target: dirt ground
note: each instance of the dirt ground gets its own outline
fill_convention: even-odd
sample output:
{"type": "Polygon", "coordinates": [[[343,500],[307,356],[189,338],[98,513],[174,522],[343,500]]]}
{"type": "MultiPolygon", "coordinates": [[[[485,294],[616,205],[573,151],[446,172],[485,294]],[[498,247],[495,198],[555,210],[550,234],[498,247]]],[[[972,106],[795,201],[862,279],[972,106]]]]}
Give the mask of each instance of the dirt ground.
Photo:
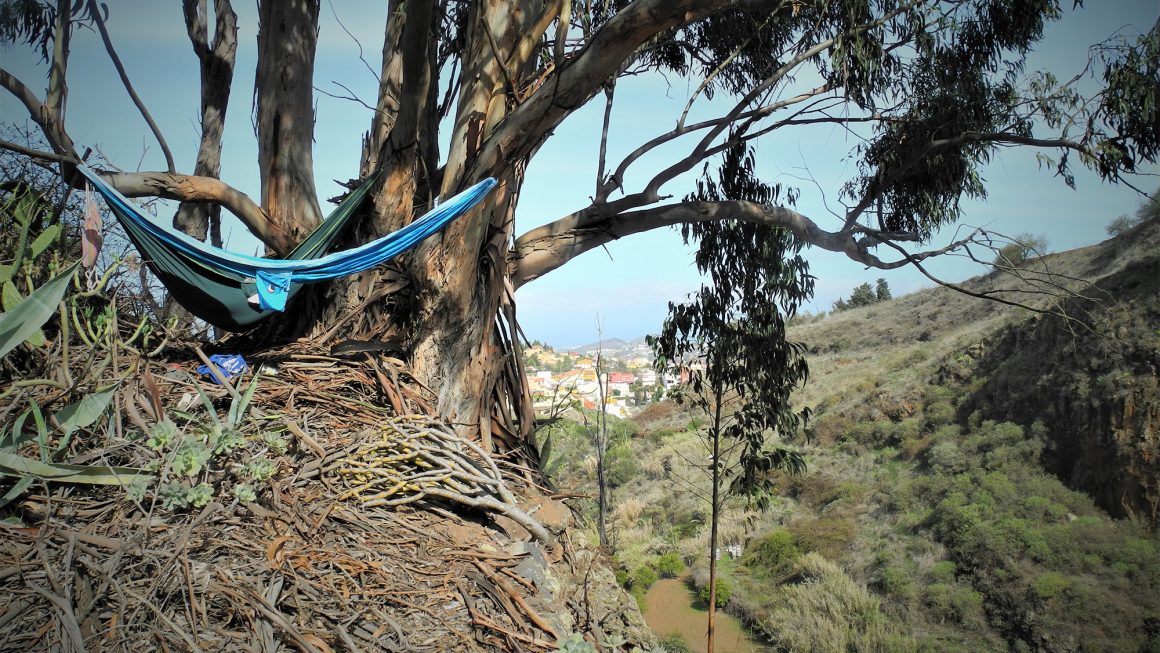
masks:
{"type": "MultiPolygon", "coordinates": [[[[648,608],[644,615],[650,628],[660,637],[676,632],[682,635],[695,652],[706,653],[706,611],[692,607],[695,597],[683,579],[659,579],[649,590],[646,597],[648,608]]],[[[717,611],[717,643],[716,650],[720,653],[764,653],[767,649],[754,642],[746,635],[737,619],[723,612],[717,611]]]]}

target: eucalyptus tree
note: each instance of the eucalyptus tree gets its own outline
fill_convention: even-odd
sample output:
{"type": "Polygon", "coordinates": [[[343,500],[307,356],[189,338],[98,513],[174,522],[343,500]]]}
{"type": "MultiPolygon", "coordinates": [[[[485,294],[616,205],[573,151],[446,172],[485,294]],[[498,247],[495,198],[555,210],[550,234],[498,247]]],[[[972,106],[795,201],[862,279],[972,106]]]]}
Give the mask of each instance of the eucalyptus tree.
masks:
{"type": "MultiPolygon", "coordinates": [[[[959,219],[961,198],[986,194],[978,168],[1006,146],[1037,148],[1050,154],[1066,182],[1076,160],[1111,181],[1125,180],[1144,162],[1154,162],[1160,141],[1157,61],[1160,41],[1156,27],[1137,41],[1119,37],[1093,48],[1090,72],[1100,88],[1082,95],[1083,80],[1024,70],[1025,55],[1065,9],[1055,0],[388,0],[377,97],[368,108],[366,137],[349,145],[364,174],[379,168],[382,182],[349,242],[361,242],[405,225],[432,197],[451,193],[489,175],[501,182],[486,204],[404,258],[398,270],[379,269],[302,296],[278,334],[370,338],[401,332],[416,377],[439,392],[437,410],[494,448],[497,437],[514,446],[531,431],[533,414],[519,362],[515,289],[614,239],[662,227],[726,221],[788,230],[798,242],[841,253],[871,268],[896,268],[969,246],[978,233],[946,245],[930,243],[933,232],[959,219]],[[562,207],[557,220],[528,230],[519,202],[527,168],[568,116],[593,101],[610,108],[624,87],[656,74],[690,90],[687,106],[619,160],[610,160],[599,132],[591,140],[602,154],[589,179],[594,192],[585,206],[562,207]],[[779,196],[770,203],[701,197],[672,201],[672,181],[740,145],[756,146],[773,134],[824,123],[859,134],[851,155],[858,161],[842,188],[818,189],[842,198],[845,207],[835,217],[801,213],[779,196]]],[[[210,231],[218,209],[232,212],[275,254],[284,254],[321,219],[313,169],[315,115],[313,73],[318,37],[320,0],[258,0],[254,105],[251,115],[229,115],[238,27],[231,0],[182,0],[188,43],[199,63],[201,145],[196,162],[167,159],[166,169],[106,174],[106,180],[127,196],[179,199],[178,226],[200,236],[210,231]],[[250,197],[219,178],[221,125],[227,118],[254,121],[261,196],[250,197]]],[[[52,152],[4,141],[0,146],[55,166],[67,182],[80,184],[72,165],[91,144],[72,131],[66,112],[86,109],[67,102],[70,45],[76,29],[93,27],[143,117],[148,115],[104,26],[124,18],[124,5],[83,0],[0,0],[0,42],[34,48],[49,62],[45,93],[0,67],[0,84],[42,132],[52,152]]],[[[166,142],[149,118],[151,140],[166,142]]]]}
{"type": "MultiPolygon", "coordinates": [[[[732,496],[745,496],[764,508],[772,482],[772,471],[784,468],[795,474],[804,469],[804,461],[796,451],[773,444],[771,436],[795,433],[808,411],[796,412],[790,407],[790,393],[807,379],[804,345],[788,342],[785,328],[799,306],[812,295],[814,281],[800,252],[802,244],[788,229],[737,221],[698,222],[683,228],[684,238],[697,241],[696,266],[709,279],[685,304],[670,304],[670,313],[658,337],[650,339],[659,373],[678,367],[688,370],[688,391],[675,394],[677,401],[691,406],[707,415],[710,489],[709,586],[707,639],[709,652],[714,651],[717,574],[718,523],[725,503],[732,496]]],[[[701,202],[742,201],[766,204],[794,198],[780,187],[764,184],[753,175],[753,159],[742,144],[726,150],[716,183],[712,177],[703,178],[689,200],[701,202]]]]}

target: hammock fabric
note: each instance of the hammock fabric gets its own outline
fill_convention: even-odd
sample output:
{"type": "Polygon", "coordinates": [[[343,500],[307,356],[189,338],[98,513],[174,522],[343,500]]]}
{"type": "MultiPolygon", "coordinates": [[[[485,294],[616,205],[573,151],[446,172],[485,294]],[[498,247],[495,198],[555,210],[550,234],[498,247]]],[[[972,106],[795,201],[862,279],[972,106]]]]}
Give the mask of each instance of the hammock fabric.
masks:
{"type": "Polygon", "coordinates": [[[486,179],[444,202],[402,229],[356,248],[329,254],[324,253],[361,204],[378,175],[373,174],[351,193],[319,227],[284,259],[270,259],[233,253],[208,245],[174,229],[157,224],[140,212],[132,203],[87,166],[81,165],[77,168],[102,196],[152,270],[181,305],[210,324],[231,331],[242,331],[276,312],[284,310],[287,301],[303,284],[343,277],[370,269],[406,251],[476,205],[498,183],[493,179],[486,179]]]}

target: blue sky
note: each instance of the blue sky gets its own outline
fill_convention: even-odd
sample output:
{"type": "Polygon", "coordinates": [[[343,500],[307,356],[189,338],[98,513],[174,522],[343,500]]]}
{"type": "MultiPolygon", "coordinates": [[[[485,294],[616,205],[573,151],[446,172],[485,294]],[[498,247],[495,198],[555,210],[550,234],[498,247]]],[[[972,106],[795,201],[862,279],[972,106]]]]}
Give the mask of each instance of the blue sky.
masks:
{"type": "MultiPolygon", "coordinates": [[[[700,283],[691,255],[673,229],[632,236],[588,253],[517,291],[519,319],[527,336],[563,346],[594,341],[598,315],[606,337],[632,338],[658,329],[669,301],[679,300],[700,283]]],[[[1141,198],[1129,188],[1106,185],[1093,175],[1080,171],[1074,192],[1038,165],[1030,152],[1009,150],[985,169],[990,199],[967,203],[963,223],[1009,233],[1043,234],[1055,252],[1102,241],[1108,221],[1136,209],[1141,198]]],[[[179,2],[111,1],[110,33],[134,84],[166,136],[181,172],[191,171],[197,148],[198,66],[184,30],[179,2]]],[[[84,30],[74,37],[69,75],[70,97],[65,124],[80,146],[95,145],[115,164],[125,169],[163,169],[162,154],[121,86],[96,34],[84,30]]],[[[596,101],[569,117],[530,164],[517,215],[517,234],[586,206],[594,190],[602,102],[596,101]]],[[[839,129],[824,127],[787,133],[758,144],[758,171],[767,178],[784,175],[803,190],[797,208],[832,229],[840,185],[856,170],[847,155],[854,141],[839,129]]],[[[315,88],[347,96],[341,85],[372,106],[378,81],[359,59],[359,46],[339,25],[334,13],[358,40],[370,68],[378,69],[387,3],[323,0],[315,88]]],[[[1157,0],[1109,0],[1081,9],[1049,27],[1048,38],[1032,56],[1030,68],[1049,68],[1065,79],[1084,66],[1086,47],[1118,31],[1132,37],[1150,28],[1160,11],[1157,0]]],[[[611,123],[610,161],[615,161],[651,137],[671,129],[692,89],[680,80],[644,75],[620,83],[611,123]]],[[[254,3],[239,2],[239,49],[225,139],[222,179],[257,198],[259,186],[250,109],[257,36],[254,3]]],[[[316,93],[317,120],[314,156],[318,191],[323,200],[341,192],[333,180],[356,176],[360,140],[371,121],[371,111],[361,104],[316,93]]],[[[811,310],[823,310],[860,283],[884,276],[897,295],[930,285],[916,270],[869,271],[839,255],[814,249],[806,251],[818,284],[811,310]]],[[[0,49],[3,66],[42,94],[46,82],[41,64],[27,47],[0,49]]],[[[258,244],[232,219],[225,224],[229,248],[254,254],[258,244]]],[[[960,280],[981,271],[952,258],[929,266],[948,280],[960,280]]],[[[0,91],[0,118],[6,123],[27,121],[23,109],[0,91]]],[[[644,160],[630,174],[627,185],[631,189],[657,170],[657,160],[644,160]]],[[[663,191],[678,198],[691,190],[691,174],[667,184],[663,191]]],[[[1159,181],[1154,177],[1140,180],[1141,187],[1151,192],[1159,181]]],[[[954,235],[948,231],[935,239],[936,244],[954,235]]],[[[718,108],[711,103],[697,110],[710,112],[718,108]]]]}

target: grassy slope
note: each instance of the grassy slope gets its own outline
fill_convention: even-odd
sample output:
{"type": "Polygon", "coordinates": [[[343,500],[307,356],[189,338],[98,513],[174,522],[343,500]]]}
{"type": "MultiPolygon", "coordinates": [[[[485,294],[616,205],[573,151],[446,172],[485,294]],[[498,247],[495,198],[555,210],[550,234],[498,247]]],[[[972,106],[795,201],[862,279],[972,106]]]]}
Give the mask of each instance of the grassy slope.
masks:
{"type": "MultiPolygon", "coordinates": [[[[745,543],[748,552],[731,574],[736,589],[731,609],[787,650],[1054,650],[1139,650],[1160,645],[1160,561],[1155,534],[1137,524],[1109,519],[1087,496],[1070,490],[1038,465],[1043,443],[1037,430],[958,414],[958,408],[984,381],[972,376],[991,339],[1008,326],[1028,319],[1029,312],[966,297],[947,289],[934,289],[843,313],[795,329],[792,336],[811,346],[811,381],[795,400],[816,410],[809,441],[798,441],[809,457],[810,469],[804,477],[782,479],[783,492],[770,511],[758,514],[734,507],[724,519],[723,541],[745,543]]],[[[612,464],[619,465],[612,530],[619,558],[628,573],[670,550],[678,550],[703,578],[707,505],[695,493],[706,485],[696,466],[707,458],[693,418],[661,404],[637,419],[642,436],[629,438],[612,464]]],[[[1158,251],[1160,224],[1138,230],[1136,237],[1046,257],[1055,282],[1081,288],[1073,280],[1111,274],[1158,251]]],[[[561,433],[556,443],[565,463],[559,477],[565,488],[589,483],[592,464],[584,465],[583,435],[561,433]]],[[[966,284],[977,293],[1010,280],[993,275],[966,284]]],[[[1044,301],[1041,295],[1023,294],[1023,301],[1044,301]]]]}

